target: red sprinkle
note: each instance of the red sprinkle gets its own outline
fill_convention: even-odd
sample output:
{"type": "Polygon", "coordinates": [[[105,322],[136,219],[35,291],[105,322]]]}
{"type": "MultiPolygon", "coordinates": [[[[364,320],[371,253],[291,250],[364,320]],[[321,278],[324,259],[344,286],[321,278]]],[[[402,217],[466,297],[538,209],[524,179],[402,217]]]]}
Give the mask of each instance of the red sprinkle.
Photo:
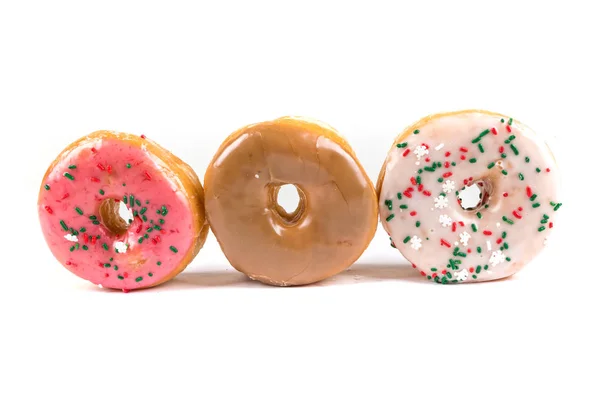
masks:
{"type": "Polygon", "coordinates": [[[445,168],[449,168],[450,166],[450,162],[446,161],[444,164],[444,166],[445,168]]]}
{"type": "Polygon", "coordinates": [[[512,213],[514,217],[515,216],[517,219],[521,219],[522,218],[521,214],[519,214],[515,209],[512,213]]]}
{"type": "Polygon", "coordinates": [[[403,193],[406,197],[411,198],[412,198],[412,195],[410,191],[409,190],[405,190],[403,193]]]}
{"type": "Polygon", "coordinates": [[[403,155],[402,153],[403,157],[405,157],[410,153],[410,149],[407,148],[403,153],[403,155]]]}
{"type": "Polygon", "coordinates": [[[427,149],[429,149],[429,146],[425,143],[420,144],[425,147],[427,149]]]}
{"type": "Polygon", "coordinates": [[[445,157],[449,157],[451,154],[452,153],[448,151],[445,153],[445,157]]]}
{"type": "Polygon", "coordinates": [[[463,221],[459,221],[459,225],[462,227],[466,226],[465,225],[463,221]]]}
{"type": "Polygon", "coordinates": [[[487,236],[491,236],[492,234],[492,232],[488,230],[485,230],[484,229],[483,234],[487,236]]]}
{"type": "Polygon", "coordinates": [[[97,237],[96,236],[92,236],[91,239],[91,244],[94,245],[96,244],[97,237]]]}
{"type": "Polygon", "coordinates": [[[500,244],[502,242],[502,238],[498,238],[496,241],[497,244],[500,244]]]}
{"type": "Polygon", "coordinates": [[[510,126],[508,125],[506,125],[506,128],[509,133],[512,131],[510,126]]]}
{"type": "Polygon", "coordinates": [[[553,222],[550,222],[549,224],[549,228],[553,228],[553,222]]]}
{"type": "Polygon", "coordinates": [[[415,211],[411,211],[410,214],[412,216],[414,216],[418,213],[415,211]]]}
{"type": "Polygon", "coordinates": [[[469,270],[469,272],[473,273],[474,272],[474,268],[472,267],[470,267],[469,270]]]}
{"type": "Polygon", "coordinates": [[[441,239],[441,245],[443,245],[449,248],[451,247],[451,244],[444,239],[441,239]]]}
{"type": "Polygon", "coordinates": [[[466,156],[465,155],[461,155],[460,158],[461,160],[465,160],[466,158],[466,156]]]}
{"type": "Polygon", "coordinates": [[[422,276],[426,276],[426,273],[423,271],[420,272],[422,276]]]}
{"type": "Polygon", "coordinates": [[[425,160],[426,162],[430,162],[431,161],[429,157],[428,156],[425,160]]]}
{"type": "Polygon", "coordinates": [[[111,174],[112,168],[111,164],[110,166],[109,164],[107,167],[107,171],[110,175],[111,174]]]}
{"type": "Polygon", "coordinates": [[[413,263],[411,263],[413,268],[417,268],[417,266],[413,263]]]}
{"type": "Polygon", "coordinates": [[[46,206],[44,207],[46,211],[50,214],[53,214],[53,210],[48,206],[46,206]]]}
{"type": "Polygon", "coordinates": [[[418,187],[418,191],[421,192],[423,189],[423,184],[420,184],[418,187]]]}
{"type": "Polygon", "coordinates": [[[92,153],[97,153],[97,150],[95,148],[91,148],[92,153]]]}
{"type": "Polygon", "coordinates": [[[105,167],[100,163],[98,163],[97,166],[100,170],[104,171],[105,169],[105,167]]]}
{"type": "Polygon", "coordinates": [[[550,168],[546,168],[546,172],[550,172],[550,168]]]}
{"type": "Polygon", "coordinates": [[[83,238],[84,236],[84,243],[86,243],[86,245],[89,241],[89,237],[87,233],[84,233],[83,238]]]}
{"type": "Polygon", "coordinates": [[[442,175],[444,178],[447,178],[453,175],[453,173],[451,172],[447,172],[442,175]]]}
{"type": "Polygon", "coordinates": [[[503,197],[508,197],[508,193],[506,192],[504,192],[503,195],[503,197]]]}
{"type": "Polygon", "coordinates": [[[122,288],[123,293],[129,293],[130,291],[130,289],[123,288],[123,290],[122,288]]]}
{"type": "Polygon", "coordinates": [[[447,269],[446,271],[445,269],[440,272],[444,275],[447,273],[447,269]]]}
{"type": "Polygon", "coordinates": [[[456,222],[453,222],[452,225],[452,232],[455,232],[456,230],[456,222]]]}
{"type": "Polygon", "coordinates": [[[128,277],[128,273],[126,272],[124,272],[123,275],[124,278],[127,278],[128,277]]]}
{"type": "Polygon", "coordinates": [[[100,182],[100,179],[96,177],[92,177],[89,179],[93,182],[100,182]]]}
{"type": "Polygon", "coordinates": [[[436,278],[437,277],[437,273],[433,273],[432,276],[432,278],[436,278]]]}
{"type": "Polygon", "coordinates": [[[518,207],[518,211],[522,211],[524,209],[522,207],[518,207]]]}
{"type": "Polygon", "coordinates": [[[416,179],[413,177],[412,178],[411,176],[410,181],[412,185],[417,185],[416,179]]]}
{"type": "Polygon", "coordinates": [[[492,127],[491,130],[492,134],[497,135],[497,131],[495,127],[492,127]]]}
{"type": "Polygon", "coordinates": [[[107,278],[109,277],[109,274],[107,273],[106,272],[104,276],[107,278]]]}
{"type": "Polygon", "coordinates": [[[467,249],[467,253],[471,253],[471,249],[469,249],[471,248],[467,249]]]}
{"type": "Polygon", "coordinates": [[[407,189],[407,190],[411,192],[414,191],[414,188],[410,187],[407,189]]]}
{"type": "Polygon", "coordinates": [[[468,149],[465,147],[460,147],[460,151],[463,152],[468,152],[468,149]]]}
{"type": "Polygon", "coordinates": [[[63,200],[69,197],[70,195],[69,193],[65,193],[62,197],[61,200],[63,200]]]}
{"type": "Polygon", "coordinates": [[[431,196],[431,192],[427,190],[424,190],[422,193],[426,196],[431,196]]]}
{"type": "Polygon", "coordinates": [[[141,139],[146,139],[146,137],[143,133],[141,136],[141,139]]]}
{"type": "Polygon", "coordinates": [[[500,152],[498,153],[503,153],[504,151],[504,146],[500,146],[498,150],[500,152]]]}
{"type": "Polygon", "coordinates": [[[156,235],[158,236],[155,236],[155,238],[157,242],[161,242],[161,240],[160,236],[156,235]]]}
{"type": "Polygon", "coordinates": [[[144,174],[147,180],[151,181],[152,179],[150,174],[146,171],[144,171],[144,174]]]}

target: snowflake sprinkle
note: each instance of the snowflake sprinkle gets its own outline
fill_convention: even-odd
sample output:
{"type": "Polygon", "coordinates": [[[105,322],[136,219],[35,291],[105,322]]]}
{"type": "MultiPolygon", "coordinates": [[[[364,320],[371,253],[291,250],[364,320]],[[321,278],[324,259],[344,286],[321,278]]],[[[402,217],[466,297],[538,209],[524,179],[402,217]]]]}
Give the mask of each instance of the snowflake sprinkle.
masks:
{"type": "Polygon", "coordinates": [[[417,157],[419,159],[425,155],[429,154],[429,151],[425,146],[421,145],[415,148],[413,152],[417,157]]]}
{"type": "Polygon", "coordinates": [[[419,250],[420,247],[422,247],[422,243],[421,245],[422,240],[418,237],[416,235],[412,237],[410,241],[411,245],[411,248],[416,249],[414,250],[419,250]]]}
{"type": "Polygon", "coordinates": [[[114,247],[118,254],[119,253],[124,253],[126,252],[128,247],[126,243],[121,241],[118,241],[114,243],[114,247]]]}
{"type": "Polygon", "coordinates": [[[505,261],[506,257],[502,252],[501,250],[498,250],[493,252],[489,260],[489,263],[493,266],[495,266],[505,261]]]}
{"type": "Polygon", "coordinates": [[[467,269],[463,269],[459,272],[454,272],[454,276],[455,275],[457,280],[459,281],[463,281],[467,280],[468,276],[468,271],[467,269]]]}
{"type": "Polygon", "coordinates": [[[435,204],[435,208],[443,209],[444,208],[448,207],[448,199],[444,196],[439,196],[434,199],[435,204]]]}
{"type": "Polygon", "coordinates": [[[443,191],[446,193],[450,193],[454,191],[455,189],[455,182],[451,180],[446,180],[446,181],[442,186],[443,191]]]}
{"type": "Polygon", "coordinates": [[[449,227],[452,223],[452,219],[448,216],[449,215],[443,214],[439,216],[439,222],[441,223],[443,227],[449,227]]]}
{"type": "Polygon", "coordinates": [[[463,246],[467,246],[468,244],[468,242],[471,237],[471,235],[467,232],[465,231],[460,234],[460,241],[463,246]]]}
{"type": "Polygon", "coordinates": [[[73,242],[78,242],[78,239],[76,235],[68,234],[67,234],[63,237],[67,240],[73,242]]]}

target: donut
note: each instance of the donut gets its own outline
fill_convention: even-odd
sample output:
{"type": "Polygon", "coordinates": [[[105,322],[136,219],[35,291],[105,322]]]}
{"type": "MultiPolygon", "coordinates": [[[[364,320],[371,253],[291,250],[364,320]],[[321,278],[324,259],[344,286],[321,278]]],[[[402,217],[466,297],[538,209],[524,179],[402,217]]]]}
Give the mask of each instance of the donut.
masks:
{"type": "Polygon", "coordinates": [[[548,146],[531,129],[512,118],[500,114],[478,110],[469,110],[427,116],[400,133],[389,152],[380,173],[377,184],[381,223],[390,237],[392,246],[397,248],[424,277],[439,283],[488,281],[507,277],[519,271],[543,249],[549,233],[554,226],[555,212],[563,205],[557,199],[559,179],[555,160],[548,146]]]}
{"type": "Polygon", "coordinates": [[[285,117],[247,126],[231,134],[218,149],[205,174],[206,212],[212,230],[231,265],[251,278],[270,285],[285,286],[310,284],[339,273],[357,260],[373,238],[377,225],[377,200],[373,185],[347,142],[332,128],[320,122],[294,117],[285,117]],[[294,185],[298,192],[299,201],[295,211],[288,212],[278,204],[277,197],[279,189],[286,184],[294,185]]]}
{"type": "Polygon", "coordinates": [[[185,268],[197,254],[206,239],[209,227],[205,219],[203,188],[197,176],[189,166],[153,141],[143,136],[105,131],[97,131],[76,141],[63,150],[50,166],[44,176],[39,193],[38,210],[42,230],[46,241],[55,258],[74,274],[102,287],[126,291],[154,286],[171,279],[185,268]]]}

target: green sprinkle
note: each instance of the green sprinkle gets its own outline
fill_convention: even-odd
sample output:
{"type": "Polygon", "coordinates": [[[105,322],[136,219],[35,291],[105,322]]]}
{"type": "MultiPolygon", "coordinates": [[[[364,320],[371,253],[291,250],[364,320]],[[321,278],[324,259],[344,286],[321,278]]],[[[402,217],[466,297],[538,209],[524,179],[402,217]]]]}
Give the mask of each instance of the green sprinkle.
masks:
{"type": "Polygon", "coordinates": [[[122,183],[122,186],[125,187],[126,185],[126,183],[122,183]]]}
{"type": "Polygon", "coordinates": [[[526,156],[525,158],[525,162],[528,163],[530,162],[530,158],[526,156]]]}
{"type": "Polygon", "coordinates": [[[437,268],[434,267],[430,269],[432,272],[437,272],[437,268]]]}
{"type": "Polygon", "coordinates": [[[159,266],[161,266],[162,262],[160,261],[158,261],[157,264],[159,266]]]}
{"type": "Polygon", "coordinates": [[[516,136],[514,135],[512,135],[508,137],[509,138],[504,141],[505,144],[509,144],[510,142],[516,138],[516,136]]]}
{"type": "Polygon", "coordinates": [[[140,207],[142,203],[141,202],[139,199],[135,199],[135,202],[138,207],[140,207]]]}
{"type": "Polygon", "coordinates": [[[103,246],[104,250],[108,251],[109,249],[108,245],[105,243],[103,243],[102,248],[103,246]]]}
{"type": "Polygon", "coordinates": [[[388,220],[388,222],[392,220],[393,219],[395,215],[394,214],[390,214],[386,219],[387,222],[388,220]]]}
{"type": "Polygon", "coordinates": [[[456,162],[452,161],[451,164],[452,166],[456,166],[456,162]]]}
{"type": "Polygon", "coordinates": [[[141,211],[140,209],[140,214],[142,215],[147,211],[147,207],[142,207],[141,211]]]}
{"type": "Polygon", "coordinates": [[[537,194],[533,194],[530,198],[530,201],[534,201],[537,197],[537,194]]]}
{"type": "Polygon", "coordinates": [[[479,265],[478,265],[475,271],[476,271],[477,275],[478,274],[481,272],[482,267],[479,265]]]}
{"type": "Polygon", "coordinates": [[[477,228],[475,224],[473,224],[475,223],[471,224],[471,229],[472,227],[473,232],[477,232],[477,228]]]}
{"type": "Polygon", "coordinates": [[[543,214],[543,218],[547,220],[548,218],[549,220],[549,216],[545,214],[543,214]]]}
{"type": "Polygon", "coordinates": [[[117,271],[119,269],[117,265],[114,265],[114,270],[117,271]]]}
{"type": "MultiPolygon", "coordinates": [[[[402,198],[402,193],[400,192],[397,193],[397,197],[400,201],[402,198]]],[[[160,220],[159,221],[160,223],[160,220]]]]}
{"type": "Polygon", "coordinates": [[[145,223],[147,221],[147,217],[144,215],[143,214],[142,219],[145,223]]]}
{"type": "Polygon", "coordinates": [[[519,152],[516,146],[515,146],[511,143],[510,147],[516,156],[517,154],[518,156],[519,152]]]}
{"type": "Polygon", "coordinates": [[[478,147],[481,153],[484,153],[484,149],[481,143],[480,144],[479,142],[478,147]]]}
{"type": "Polygon", "coordinates": [[[482,250],[481,247],[477,247],[477,252],[480,253],[481,253],[482,250]]]}
{"type": "Polygon", "coordinates": [[[64,174],[64,178],[65,177],[70,180],[74,180],[74,176],[67,172],[65,172],[64,174]]]}
{"type": "Polygon", "coordinates": [[[388,199],[389,200],[385,200],[384,203],[390,211],[391,209],[392,211],[392,201],[388,199]]]}
{"type": "Polygon", "coordinates": [[[101,223],[99,221],[95,220],[91,222],[94,224],[92,225],[98,225],[101,223]]]}
{"type": "Polygon", "coordinates": [[[154,225],[154,230],[160,231],[162,228],[160,226],[156,225],[154,225]]]}
{"type": "Polygon", "coordinates": [[[110,257],[109,260],[111,263],[113,261],[113,257],[110,257]]]}
{"type": "Polygon", "coordinates": [[[510,263],[511,259],[510,257],[506,257],[506,261],[509,261],[510,263]]]}
{"type": "Polygon", "coordinates": [[[159,219],[158,221],[162,226],[165,222],[164,219],[159,219]]]}
{"type": "Polygon", "coordinates": [[[71,252],[73,252],[75,250],[75,246],[71,246],[69,250],[71,252]]]}
{"type": "Polygon", "coordinates": [[[83,245],[82,248],[83,250],[87,251],[88,250],[88,246],[87,245],[83,245]]]}
{"type": "Polygon", "coordinates": [[[443,182],[444,179],[441,177],[436,180],[440,183],[443,182]]]}
{"type": "Polygon", "coordinates": [[[136,278],[135,281],[138,282],[142,281],[143,279],[144,278],[140,276],[136,278]]]}
{"type": "Polygon", "coordinates": [[[531,207],[536,208],[540,206],[540,203],[535,203],[531,205],[533,206],[531,207]]]}
{"type": "Polygon", "coordinates": [[[411,238],[410,236],[406,236],[403,241],[403,243],[407,243],[411,238]]]}
{"type": "Polygon", "coordinates": [[[414,133],[415,135],[420,133],[420,131],[421,130],[417,129],[413,131],[413,135],[414,133]]]}
{"type": "Polygon", "coordinates": [[[419,168],[421,169],[418,169],[417,173],[418,171],[418,174],[422,174],[423,170],[424,169],[419,168]]]}
{"type": "Polygon", "coordinates": [[[128,204],[128,199],[127,195],[124,195],[123,198],[123,203],[128,204]]]}
{"type": "Polygon", "coordinates": [[[129,163],[127,163],[126,166],[127,168],[131,168],[131,164],[129,163]]]}
{"type": "Polygon", "coordinates": [[[68,231],[69,230],[66,224],[63,220],[60,220],[60,224],[62,228],[66,231],[68,231]]]}
{"type": "Polygon", "coordinates": [[[514,221],[513,221],[505,216],[504,217],[503,215],[502,220],[505,222],[511,225],[514,224],[514,221]]]}
{"type": "Polygon", "coordinates": [[[457,265],[456,267],[455,264],[455,263],[453,259],[450,259],[449,262],[450,266],[454,271],[454,269],[458,269],[457,265]]]}
{"type": "Polygon", "coordinates": [[[105,263],[104,266],[106,268],[108,268],[112,265],[109,263],[105,263]]]}
{"type": "Polygon", "coordinates": [[[401,143],[398,143],[396,146],[399,148],[405,148],[407,145],[407,143],[405,142],[401,143]]]}
{"type": "Polygon", "coordinates": [[[135,203],[134,202],[134,196],[132,195],[130,195],[130,205],[133,207],[135,203]]]}
{"type": "Polygon", "coordinates": [[[502,238],[505,239],[507,235],[506,231],[503,231],[501,235],[502,238]]]}
{"type": "Polygon", "coordinates": [[[151,273],[150,271],[148,274],[149,277],[152,277],[153,275],[152,271],[151,273]]]}
{"type": "Polygon", "coordinates": [[[430,172],[434,172],[435,170],[436,169],[428,166],[427,166],[423,168],[425,169],[423,170],[430,172]]]}
{"type": "Polygon", "coordinates": [[[429,279],[430,281],[431,277],[430,275],[429,275],[427,275],[427,279],[429,279]]]}
{"type": "Polygon", "coordinates": [[[473,279],[477,279],[477,275],[473,274],[472,277],[473,279]]]}
{"type": "Polygon", "coordinates": [[[556,211],[562,206],[562,203],[558,203],[558,205],[557,203],[553,210],[556,211]]]}
{"type": "Polygon", "coordinates": [[[179,252],[178,251],[178,249],[176,247],[172,246],[168,247],[171,248],[169,249],[175,253],[179,252]]]}
{"type": "Polygon", "coordinates": [[[103,195],[105,194],[105,191],[102,189],[100,189],[99,192],[102,196],[103,195]]]}
{"type": "Polygon", "coordinates": [[[138,239],[138,243],[141,244],[143,242],[144,238],[143,236],[138,239]]]}
{"type": "Polygon", "coordinates": [[[88,219],[92,220],[96,220],[98,218],[94,215],[92,215],[88,217],[90,218],[88,219]]]}
{"type": "Polygon", "coordinates": [[[520,180],[524,180],[524,175],[521,173],[519,173],[518,176],[520,180]]]}
{"type": "Polygon", "coordinates": [[[418,176],[416,177],[416,181],[418,185],[421,184],[421,178],[422,177],[418,176]]]}
{"type": "Polygon", "coordinates": [[[447,273],[445,275],[449,278],[453,277],[452,276],[450,272],[448,270],[447,273]]]}
{"type": "Polygon", "coordinates": [[[79,231],[82,233],[86,232],[86,228],[85,227],[81,227],[79,231]]]}
{"type": "Polygon", "coordinates": [[[125,278],[123,276],[119,275],[117,276],[119,280],[123,280],[125,278]]]}
{"type": "Polygon", "coordinates": [[[492,162],[488,164],[487,168],[490,169],[494,167],[495,163],[496,162],[492,162]]]}
{"type": "Polygon", "coordinates": [[[501,123],[504,123],[505,122],[504,118],[501,118],[501,123]]]}
{"type": "Polygon", "coordinates": [[[147,238],[148,240],[149,236],[148,234],[144,234],[143,236],[146,240],[147,238]]]}
{"type": "Polygon", "coordinates": [[[469,160],[470,163],[474,163],[478,160],[476,158],[472,158],[470,159],[469,160]]]}
{"type": "Polygon", "coordinates": [[[72,228],[69,228],[71,233],[76,236],[80,235],[78,234],[80,233],[76,230],[72,228]]]}
{"type": "Polygon", "coordinates": [[[398,207],[401,209],[407,209],[408,207],[409,206],[403,204],[398,207]]]}
{"type": "Polygon", "coordinates": [[[536,168],[536,172],[539,173],[541,172],[541,169],[540,168],[536,168]]]}
{"type": "Polygon", "coordinates": [[[415,224],[417,228],[420,227],[421,224],[420,221],[416,221],[416,224],[415,224]]]}
{"type": "Polygon", "coordinates": [[[504,242],[504,249],[508,249],[509,247],[507,242],[504,242]]]}
{"type": "Polygon", "coordinates": [[[45,190],[50,190],[50,185],[47,184],[44,186],[45,190]]]}
{"type": "Polygon", "coordinates": [[[545,226],[540,226],[538,229],[539,232],[543,231],[544,229],[545,231],[545,226]]]}
{"type": "Polygon", "coordinates": [[[76,165],[69,165],[68,168],[71,169],[76,169],[77,168],[76,165]]]}
{"type": "Polygon", "coordinates": [[[501,156],[502,158],[506,158],[508,156],[504,153],[502,153],[501,156]]]}
{"type": "Polygon", "coordinates": [[[479,219],[483,218],[482,217],[482,214],[479,212],[476,213],[476,214],[479,219]]]}
{"type": "Polygon", "coordinates": [[[83,211],[78,207],[75,207],[75,211],[80,215],[83,215],[83,211]]]}
{"type": "Polygon", "coordinates": [[[167,210],[166,206],[163,205],[161,209],[161,213],[164,217],[165,216],[168,214],[168,208],[167,210]]]}
{"type": "Polygon", "coordinates": [[[502,171],[501,171],[503,175],[508,175],[508,172],[507,171],[503,169],[502,171]]]}
{"type": "Polygon", "coordinates": [[[508,122],[508,125],[512,125],[513,119],[514,118],[510,118],[508,122]]]}

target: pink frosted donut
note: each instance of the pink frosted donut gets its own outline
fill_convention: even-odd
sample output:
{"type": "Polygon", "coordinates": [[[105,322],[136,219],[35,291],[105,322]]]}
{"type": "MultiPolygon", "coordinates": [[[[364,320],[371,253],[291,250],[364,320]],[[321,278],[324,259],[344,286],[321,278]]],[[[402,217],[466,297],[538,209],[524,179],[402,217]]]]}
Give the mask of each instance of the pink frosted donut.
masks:
{"type": "Polygon", "coordinates": [[[208,225],[205,219],[203,188],[195,173],[188,165],[154,142],[142,136],[104,131],[98,131],[80,139],[67,147],[49,167],[43,179],[38,200],[38,209],[41,226],[47,243],[56,259],[77,276],[108,288],[121,289],[125,291],[154,286],[173,278],[188,265],[202,247],[208,232],[208,225]]]}
{"type": "Polygon", "coordinates": [[[485,111],[469,110],[426,117],[404,131],[396,140],[382,168],[377,185],[381,221],[392,242],[423,276],[440,283],[486,281],[507,277],[518,271],[541,251],[554,224],[554,214],[561,206],[557,199],[558,178],[555,160],[546,144],[528,127],[506,116],[485,111]]]}

